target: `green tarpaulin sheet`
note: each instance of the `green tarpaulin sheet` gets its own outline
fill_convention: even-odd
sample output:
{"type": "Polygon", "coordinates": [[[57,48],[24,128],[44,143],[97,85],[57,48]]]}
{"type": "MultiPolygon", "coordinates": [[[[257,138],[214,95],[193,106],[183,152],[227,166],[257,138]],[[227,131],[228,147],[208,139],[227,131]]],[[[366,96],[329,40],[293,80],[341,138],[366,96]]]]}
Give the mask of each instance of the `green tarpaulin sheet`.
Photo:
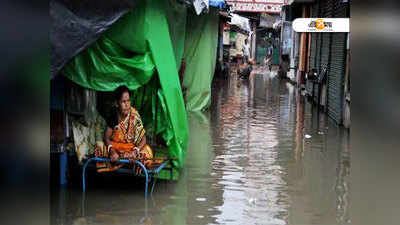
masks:
{"type": "Polygon", "coordinates": [[[132,103],[140,112],[148,132],[155,129],[157,134],[162,136],[167,145],[169,157],[178,158],[174,165],[180,168],[184,166],[188,141],[188,126],[186,113],[178,75],[178,70],[183,52],[183,44],[185,29],[180,27],[186,25],[186,9],[172,0],[164,1],[148,0],[142,2],[134,9],[124,16],[103,34],[101,38],[67,64],[62,71],[64,75],[81,86],[99,91],[112,91],[120,85],[125,85],[134,91],[132,95],[132,103]],[[157,115],[157,124],[153,123],[157,115]]]}
{"type": "Polygon", "coordinates": [[[211,8],[208,14],[195,15],[194,12],[188,12],[188,17],[186,29],[186,33],[185,46],[183,55],[186,65],[183,82],[183,85],[186,89],[185,97],[186,109],[190,111],[199,111],[207,109],[211,102],[211,84],[213,77],[215,68],[217,51],[218,37],[218,17],[217,10],[211,8]]]}
{"type": "Polygon", "coordinates": [[[174,50],[175,57],[177,64],[177,69],[179,70],[183,56],[185,39],[186,35],[187,12],[186,6],[182,4],[176,4],[176,0],[165,0],[169,2],[168,9],[166,9],[166,13],[172,45],[174,50]]]}

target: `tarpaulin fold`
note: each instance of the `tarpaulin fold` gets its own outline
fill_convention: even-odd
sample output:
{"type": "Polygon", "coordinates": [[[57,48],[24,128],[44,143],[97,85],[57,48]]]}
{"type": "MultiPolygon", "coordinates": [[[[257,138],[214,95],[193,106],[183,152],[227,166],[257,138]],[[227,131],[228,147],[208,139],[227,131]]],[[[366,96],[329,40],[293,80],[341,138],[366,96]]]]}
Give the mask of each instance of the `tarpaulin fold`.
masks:
{"type": "Polygon", "coordinates": [[[186,109],[190,111],[199,111],[207,109],[211,102],[211,83],[213,78],[216,62],[218,38],[218,15],[217,10],[212,8],[208,14],[195,15],[194,12],[188,13],[188,17],[186,29],[186,35],[184,53],[184,57],[186,64],[183,83],[183,86],[187,89],[185,95],[186,109]]]}
{"type": "Polygon", "coordinates": [[[106,30],[122,16],[128,12],[139,1],[131,0],[98,0],[94,1],[90,0],[81,0],[77,1],[71,0],[51,0],[49,6],[50,6],[51,28],[50,32],[51,52],[51,79],[53,79],[67,62],[80,52],[88,47],[92,43],[98,39],[102,33],[106,30]]]}

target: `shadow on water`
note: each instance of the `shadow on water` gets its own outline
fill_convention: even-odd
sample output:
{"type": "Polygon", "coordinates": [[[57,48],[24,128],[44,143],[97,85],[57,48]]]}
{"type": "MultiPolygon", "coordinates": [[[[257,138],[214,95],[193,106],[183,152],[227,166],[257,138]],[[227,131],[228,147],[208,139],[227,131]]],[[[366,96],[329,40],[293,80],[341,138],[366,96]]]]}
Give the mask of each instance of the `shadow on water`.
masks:
{"type": "Polygon", "coordinates": [[[349,191],[348,176],[350,172],[350,158],[349,135],[346,131],[338,127],[324,114],[312,107],[297,91],[293,85],[276,77],[276,71],[270,72],[262,68],[257,68],[248,80],[241,80],[233,76],[225,80],[214,79],[212,90],[212,105],[208,111],[188,113],[190,138],[187,160],[181,179],[177,182],[160,182],[156,188],[154,197],[145,202],[143,195],[143,182],[128,183],[123,182],[132,177],[124,177],[120,179],[102,179],[96,182],[93,177],[86,195],[82,195],[80,189],[61,189],[52,193],[52,224],[275,224],[349,224],[349,191]]]}

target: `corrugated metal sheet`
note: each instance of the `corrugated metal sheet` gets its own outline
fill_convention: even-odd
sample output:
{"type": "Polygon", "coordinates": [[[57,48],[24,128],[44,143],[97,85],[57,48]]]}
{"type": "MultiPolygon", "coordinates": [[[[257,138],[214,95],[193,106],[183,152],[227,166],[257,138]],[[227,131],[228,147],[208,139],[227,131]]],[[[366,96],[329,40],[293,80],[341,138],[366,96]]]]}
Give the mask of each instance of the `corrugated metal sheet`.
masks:
{"type": "Polygon", "coordinates": [[[320,73],[320,69],[321,55],[321,50],[322,34],[320,33],[316,33],[316,47],[317,45],[316,53],[315,66],[316,64],[315,68],[317,69],[317,73],[320,73]]]}
{"type": "MultiPolygon", "coordinates": [[[[328,66],[326,83],[327,85],[327,114],[337,123],[342,125],[343,115],[343,109],[344,83],[346,56],[346,43],[347,33],[312,33],[311,38],[310,58],[309,69],[315,68],[320,75],[323,66],[328,66]]],[[[342,18],[347,17],[348,3],[344,3],[340,0],[318,0],[312,6],[312,10],[311,17],[316,18],[329,18],[333,17],[342,18]]],[[[319,93],[318,92],[318,85],[315,85],[314,90],[314,101],[317,102],[319,93]]],[[[312,88],[310,84],[307,84],[306,87],[308,92],[312,93],[312,88]]]]}
{"type": "MultiPolygon", "coordinates": [[[[316,57],[318,48],[317,43],[317,33],[311,33],[311,42],[310,51],[309,66],[309,70],[316,68],[317,63],[316,62],[316,57]]],[[[315,4],[313,4],[312,7],[311,17],[314,18],[318,17],[319,9],[319,4],[317,3],[315,4]]]]}
{"type": "MultiPolygon", "coordinates": [[[[330,52],[331,38],[331,33],[319,33],[319,40],[317,40],[320,50],[319,54],[320,54],[317,62],[318,66],[317,67],[318,74],[320,74],[323,67],[330,64],[329,63],[330,52]]],[[[333,11],[333,6],[332,8],[333,0],[323,0],[325,1],[320,1],[319,14],[318,18],[319,17],[327,18],[328,17],[332,17],[333,11]]],[[[319,96],[318,90],[314,90],[315,94],[314,99],[315,102],[318,102],[318,94],[319,96]]]]}
{"type": "MultiPolygon", "coordinates": [[[[320,33],[316,33],[316,47],[317,45],[316,56],[315,67],[317,71],[318,75],[320,72],[321,54],[322,35],[321,33],[320,33]]],[[[318,13],[317,13],[316,17],[322,17],[323,10],[322,9],[323,4],[321,2],[323,1],[319,0],[318,1],[316,4],[318,9],[318,13]]]]}
{"type": "MultiPolygon", "coordinates": [[[[321,60],[320,65],[321,63],[320,70],[322,65],[327,65],[329,61],[330,48],[331,40],[331,33],[322,33],[321,36],[322,36],[321,47],[321,60]]],[[[322,15],[321,16],[326,18],[331,17],[332,17],[333,11],[333,0],[326,0],[321,2],[321,11],[322,15]]]]}
{"type": "MultiPolygon", "coordinates": [[[[333,119],[339,124],[342,124],[343,118],[343,107],[344,87],[344,83],[346,56],[346,33],[332,33],[331,57],[330,64],[330,68],[328,72],[328,78],[327,82],[328,86],[328,115],[333,119]]],[[[334,17],[342,18],[346,16],[346,4],[339,0],[334,0],[334,4],[332,8],[334,13],[334,17]]]]}

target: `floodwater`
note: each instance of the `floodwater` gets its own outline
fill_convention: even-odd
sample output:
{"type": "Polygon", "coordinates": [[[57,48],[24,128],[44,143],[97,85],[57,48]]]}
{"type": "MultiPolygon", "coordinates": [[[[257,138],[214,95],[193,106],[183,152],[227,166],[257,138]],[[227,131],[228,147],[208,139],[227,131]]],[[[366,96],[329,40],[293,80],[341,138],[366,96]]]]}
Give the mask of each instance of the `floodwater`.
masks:
{"type": "Polygon", "coordinates": [[[278,79],[275,71],[270,72],[266,69],[256,68],[255,73],[247,80],[238,80],[234,74],[228,79],[214,79],[212,103],[209,112],[189,113],[190,141],[187,157],[187,163],[182,178],[177,182],[159,182],[154,191],[154,196],[145,201],[143,195],[143,182],[125,183],[130,177],[96,183],[88,186],[87,194],[83,195],[79,187],[52,191],[51,224],[256,224],[298,224],[350,224],[349,207],[350,201],[349,194],[350,152],[348,132],[342,128],[337,127],[326,115],[310,105],[291,83],[278,79]]]}

